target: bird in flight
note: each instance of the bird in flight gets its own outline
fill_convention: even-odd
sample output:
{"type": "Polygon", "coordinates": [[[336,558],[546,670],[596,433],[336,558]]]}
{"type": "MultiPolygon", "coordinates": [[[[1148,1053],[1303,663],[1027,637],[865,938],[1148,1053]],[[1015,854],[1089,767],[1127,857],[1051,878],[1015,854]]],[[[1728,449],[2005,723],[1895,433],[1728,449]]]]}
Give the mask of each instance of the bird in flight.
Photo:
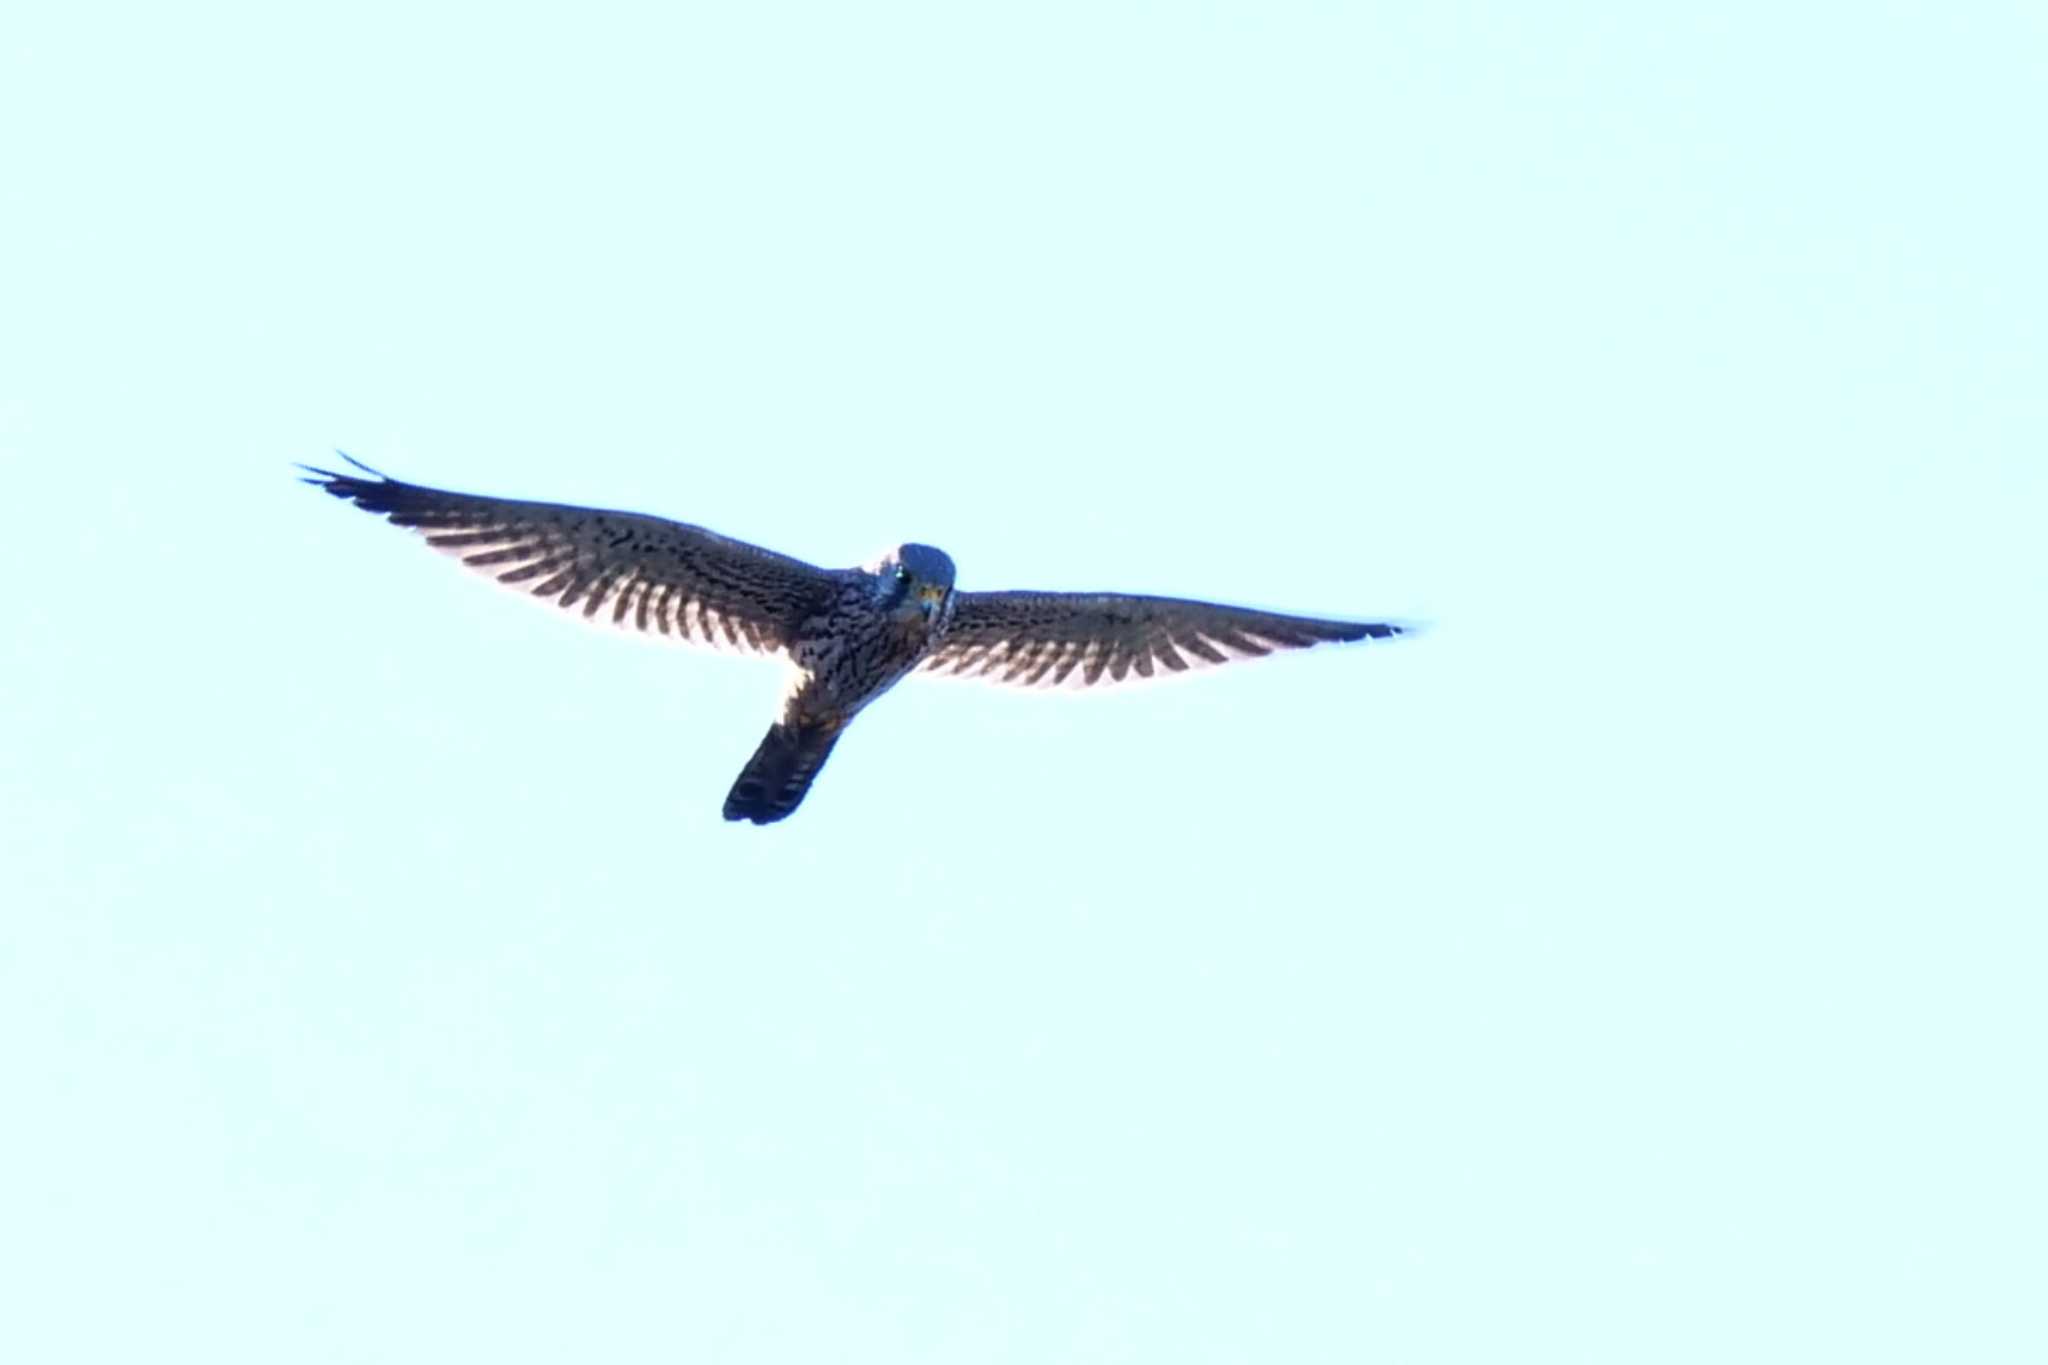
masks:
{"type": "Polygon", "coordinates": [[[724,818],[766,824],[786,818],[799,806],[847,724],[913,669],[1022,687],[1091,687],[1167,675],[1326,642],[1389,638],[1407,632],[1398,624],[1317,619],[1185,599],[1110,593],[958,591],[952,559],[931,545],[903,544],[861,568],[825,569],[694,526],[643,514],[464,494],[394,480],[343,454],[365,477],[306,466],[306,482],[424,536],[429,545],[507,587],[592,621],[671,640],[787,658],[796,669],[780,716],[739,775],[724,803],[724,818]]]}

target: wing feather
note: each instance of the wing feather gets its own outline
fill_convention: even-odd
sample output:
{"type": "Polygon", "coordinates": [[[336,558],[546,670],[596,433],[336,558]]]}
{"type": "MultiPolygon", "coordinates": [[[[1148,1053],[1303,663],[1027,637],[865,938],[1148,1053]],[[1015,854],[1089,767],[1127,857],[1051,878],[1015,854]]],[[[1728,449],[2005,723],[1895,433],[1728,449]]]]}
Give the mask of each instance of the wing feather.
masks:
{"type": "Polygon", "coordinates": [[[1322,643],[1387,638],[1407,633],[1407,627],[1387,622],[1356,622],[1297,616],[1195,600],[1123,594],[1017,592],[958,593],[952,622],[944,638],[920,666],[927,672],[1022,687],[1093,686],[1151,679],[1322,643]]]}
{"type": "Polygon", "coordinates": [[[396,481],[352,460],[370,478],[308,467],[308,483],[424,536],[428,545],[520,595],[554,603],[576,618],[668,639],[768,654],[786,651],[799,624],[828,598],[842,575],[695,526],[641,514],[465,494],[396,481]]]}

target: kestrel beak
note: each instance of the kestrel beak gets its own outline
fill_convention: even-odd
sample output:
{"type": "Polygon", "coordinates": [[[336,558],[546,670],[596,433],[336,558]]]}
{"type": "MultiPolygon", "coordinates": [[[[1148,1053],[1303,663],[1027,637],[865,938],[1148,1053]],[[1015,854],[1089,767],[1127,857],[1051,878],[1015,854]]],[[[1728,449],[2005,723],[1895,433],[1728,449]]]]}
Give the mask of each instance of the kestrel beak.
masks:
{"type": "Polygon", "coordinates": [[[927,619],[935,614],[944,600],[946,591],[943,586],[932,584],[919,585],[917,592],[919,605],[927,619]]]}

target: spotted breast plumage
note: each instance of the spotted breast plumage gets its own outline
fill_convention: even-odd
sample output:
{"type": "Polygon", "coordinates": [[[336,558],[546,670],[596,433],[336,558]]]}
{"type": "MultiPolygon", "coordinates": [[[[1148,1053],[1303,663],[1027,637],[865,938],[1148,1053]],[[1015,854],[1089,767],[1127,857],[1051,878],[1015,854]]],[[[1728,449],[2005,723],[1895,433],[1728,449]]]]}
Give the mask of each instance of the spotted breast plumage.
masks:
{"type": "Polygon", "coordinates": [[[1325,642],[1388,638],[1405,633],[1401,624],[1309,618],[1192,600],[1123,594],[956,590],[953,560],[927,544],[903,544],[862,568],[825,569],[694,526],[642,514],[464,494],[405,483],[344,456],[361,476],[305,466],[309,483],[424,536],[428,544],[503,585],[593,622],[687,643],[785,657],[796,670],[780,715],[734,783],[724,804],[724,818],[766,824],[788,817],[800,804],[848,723],[865,707],[914,670],[1026,687],[1107,685],[1171,674],[1325,642]]]}

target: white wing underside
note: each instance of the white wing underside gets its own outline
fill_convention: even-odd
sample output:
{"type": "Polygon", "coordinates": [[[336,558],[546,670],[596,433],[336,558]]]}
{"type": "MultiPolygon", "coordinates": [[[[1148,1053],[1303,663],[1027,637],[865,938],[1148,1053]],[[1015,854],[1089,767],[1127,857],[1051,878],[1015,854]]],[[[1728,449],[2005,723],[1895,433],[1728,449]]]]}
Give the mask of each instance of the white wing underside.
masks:
{"type": "Polygon", "coordinates": [[[1258,639],[1251,630],[1241,626],[1236,631],[1257,646],[1250,650],[1206,636],[1194,637],[1221,658],[1209,659],[1189,646],[1170,650],[1170,656],[1151,651],[1135,655],[1106,641],[1076,641],[1020,645],[1008,640],[971,648],[958,658],[934,657],[920,665],[916,676],[1040,691],[1087,691],[1160,682],[1205,672],[1240,661],[1299,651],[1298,647],[1258,639]],[[1117,653],[1123,653],[1125,667],[1119,678],[1115,666],[1117,653]]]}
{"type": "Polygon", "coordinates": [[[710,608],[679,585],[655,580],[631,568],[592,583],[589,590],[567,597],[557,575],[522,581],[506,581],[506,576],[525,567],[526,561],[512,562],[508,557],[526,547],[525,535],[508,535],[502,542],[480,541],[474,531],[453,535],[428,534],[425,538],[430,547],[506,592],[556,616],[658,642],[681,644],[756,657],[788,659],[786,649],[766,641],[740,617],[710,608]]]}

